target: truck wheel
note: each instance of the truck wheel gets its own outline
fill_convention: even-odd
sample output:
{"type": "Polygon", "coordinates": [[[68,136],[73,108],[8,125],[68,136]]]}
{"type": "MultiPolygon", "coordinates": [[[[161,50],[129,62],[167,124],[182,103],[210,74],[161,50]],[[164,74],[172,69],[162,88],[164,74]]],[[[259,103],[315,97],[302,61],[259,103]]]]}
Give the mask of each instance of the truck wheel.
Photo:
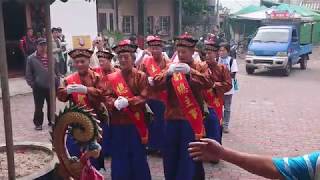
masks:
{"type": "Polygon", "coordinates": [[[303,56],[300,61],[300,69],[304,70],[307,69],[308,58],[305,56],[303,56]]]}
{"type": "Polygon", "coordinates": [[[251,75],[252,74],[254,73],[255,69],[254,68],[246,67],[246,70],[247,74],[251,75]]]}
{"type": "Polygon", "coordinates": [[[292,68],[292,64],[291,60],[289,60],[284,70],[283,71],[283,75],[285,76],[289,76],[291,72],[292,68]]]}

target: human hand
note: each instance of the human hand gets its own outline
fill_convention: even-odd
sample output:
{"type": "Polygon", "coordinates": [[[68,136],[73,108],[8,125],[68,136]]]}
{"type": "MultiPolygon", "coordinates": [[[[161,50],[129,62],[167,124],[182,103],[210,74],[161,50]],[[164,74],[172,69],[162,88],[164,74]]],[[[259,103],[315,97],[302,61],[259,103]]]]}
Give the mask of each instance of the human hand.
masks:
{"type": "Polygon", "coordinates": [[[169,76],[170,75],[171,75],[175,72],[176,64],[172,63],[174,64],[170,64],[167,72],[169,76]]]}
{"type": "Polygon", "coordinates": [[[116,108],[116,109],[120,111],[121,110],[129,106],[129,104],[128,99],[125,98],[121,96],[120,95],[116,101],[115,99],[114,105],[116,108]]]}
{"type": "Polygon", "coordinates": [[[205,139],[201,139],[200,142],[193,142],[189,143],[189,147],[188,150],[191,157],[196,161],[217,161],[221,159],[222,159],[223,155],[224,148],[219,143],[214,140],[206,138],[205,139]]]}

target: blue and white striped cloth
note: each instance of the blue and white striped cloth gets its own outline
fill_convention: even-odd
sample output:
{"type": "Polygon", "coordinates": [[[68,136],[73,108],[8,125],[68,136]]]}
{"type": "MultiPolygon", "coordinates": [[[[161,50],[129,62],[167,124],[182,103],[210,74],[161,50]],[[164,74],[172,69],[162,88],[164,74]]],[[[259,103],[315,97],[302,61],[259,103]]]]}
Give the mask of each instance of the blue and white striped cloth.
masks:
{"type": "Polygon", "coordinates": [[[273,162],[276,167],[286,180],[320,180],[320,152],[315,152],[310,154],[302,156],[297,157],[281,158],[273,158],[273,162]]]}

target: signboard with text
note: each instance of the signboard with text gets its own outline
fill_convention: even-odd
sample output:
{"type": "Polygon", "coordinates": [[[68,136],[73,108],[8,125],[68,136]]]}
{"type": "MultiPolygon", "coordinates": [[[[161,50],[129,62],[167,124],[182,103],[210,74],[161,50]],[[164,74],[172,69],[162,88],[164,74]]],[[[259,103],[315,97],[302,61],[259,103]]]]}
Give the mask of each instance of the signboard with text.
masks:
{"type": "Polygon", "coordinates": [[[91,39],[89,35],[84,35],[80,36],[72,36],[73,47],[74,49],[77,48],[90,49],[92,45],[92,43],[91,39]]]}

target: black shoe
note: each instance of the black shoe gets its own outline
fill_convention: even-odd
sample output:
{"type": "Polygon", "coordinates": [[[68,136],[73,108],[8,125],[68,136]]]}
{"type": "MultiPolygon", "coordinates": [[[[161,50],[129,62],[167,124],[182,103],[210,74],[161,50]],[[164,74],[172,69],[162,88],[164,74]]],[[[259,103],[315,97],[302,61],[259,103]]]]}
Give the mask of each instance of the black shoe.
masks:
{"type": "Polygon", "coordinates": [[[40,126],[36,126],[35,129],[35,130],[40,131],[42,130],[42,125],[38,125],[40,126]]]}

